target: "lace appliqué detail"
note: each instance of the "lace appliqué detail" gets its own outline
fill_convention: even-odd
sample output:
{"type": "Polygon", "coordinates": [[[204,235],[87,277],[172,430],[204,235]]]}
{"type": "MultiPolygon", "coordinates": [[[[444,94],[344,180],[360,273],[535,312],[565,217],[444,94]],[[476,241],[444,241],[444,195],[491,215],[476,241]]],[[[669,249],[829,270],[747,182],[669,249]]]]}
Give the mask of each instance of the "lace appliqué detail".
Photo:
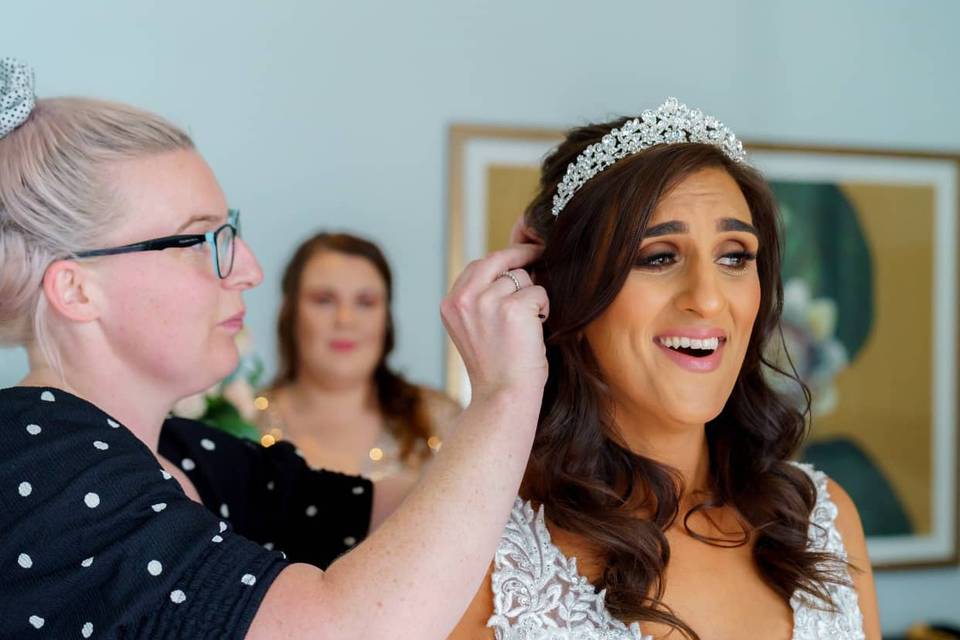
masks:
{"type": "Polygon", "coordinates": [[[492,582],[494,598],[494,614],[486,625],[494,629],[497,640],[653,640],[648,636],[643,636],[637,623],[627,626],[612,617],[605,608],[605,591],[599,592],[577,571],[576,558],[567,559],[552,542],[545,524],[542,506],[535,514],[530,504],[518,498],[515,504],[496,553],[492,582]]]}
{"type": "MultiPolygon", "coordinates": [[[[824,604],[801,592],[795,593],[790,601],[794,614],[793,640],[861,640],[865,638],[862,616],[856,591],[852,586],[828,584],[827,589],[838,611],[828,611],[824,604]]],[[[847,554],[841,536],[835,525],[838,509],[829,496],[826,474],[805,463],[793,463],[811,476],[817,491],[817,496],[808,532],[808,549],[828,552],[842,560],[847,561],[847,554]]],[[[849,580],[848,572],[844,570],[842,577],[849,580]]]]}
{"type": "MultiPolygon", "coordinates": [[[[604,604],[605,591],[598,592],[577,570],[575,558],[567,558],[552,542],[544,521],[543,509],[534,512],[530,504],[518,498],[515,504],[496,553],[492,581],[494,613],[486,625],[494,629],[496,640],[652,640],[652,636],[643,636],[637,622],[628,626],[610,615],[604,604]]],[[[851,587],[830,584],[827,588],[837,607],[836,613],[802,593],[795,594],[790,601],[794,614],[793,640],[863,640],[862,616],[856,591],[851,587]]],[[[831,553],[845,561],[847,554],[835,522],[838,511],[828,492],[826,475],[807,464],[795,463],[811,477],[817,489],[817,497],[808,532],[808,548],[831,553]]]]}

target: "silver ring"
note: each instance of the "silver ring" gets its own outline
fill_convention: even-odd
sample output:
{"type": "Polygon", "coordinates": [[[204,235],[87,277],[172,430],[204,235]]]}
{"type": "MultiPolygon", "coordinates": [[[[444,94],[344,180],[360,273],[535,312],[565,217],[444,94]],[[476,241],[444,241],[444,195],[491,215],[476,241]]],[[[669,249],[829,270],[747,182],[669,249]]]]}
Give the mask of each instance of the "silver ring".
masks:
{"type": "Polygon", "coordinates": [[[500,274],[499,274],[498,278],[508,277],[512,280],[515,287],[515,293],[520,291],[522,287],[517,277],[509,271],[506,271],[500,274]]]}

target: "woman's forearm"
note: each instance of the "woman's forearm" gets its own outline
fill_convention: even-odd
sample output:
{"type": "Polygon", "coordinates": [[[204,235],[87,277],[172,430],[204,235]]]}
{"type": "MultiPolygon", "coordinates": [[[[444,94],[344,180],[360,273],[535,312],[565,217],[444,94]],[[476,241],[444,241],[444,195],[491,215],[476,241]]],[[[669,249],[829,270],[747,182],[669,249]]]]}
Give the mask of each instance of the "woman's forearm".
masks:
{"type": "Polygon", "coordinates": [[[474,399],[458,420],[453,434],[407,499],[367,540],[332,565],[326,573],[302,564],[286,568],[271,586],[249,631],[252,638],[292,637],[356,640],[387,638],[394,640],[442,640],[453,628],[479,586],[507,521],[532,445],[548,370],[541,322],[549,316],[549,302],[544,289],[532,283],[530,275],[519,267],[535,260],[542,250],[533,246],[514,246],[468,264],[441,305],[441,316],[469,374],[474,399]]]}
{"type": "Polygon", "coordinates": [[[445,638],[463,612],[437,603],[470,602],[492,558],[512,506],[532,442],[542,394],[540,388],[499,390],[489,397],[477,399],[463,412],[451,437],[419,483],[396,512],[360,546],[333,564],[323,576],[325,597],[337,615],[331,617],[335,638],[445,638]]]}

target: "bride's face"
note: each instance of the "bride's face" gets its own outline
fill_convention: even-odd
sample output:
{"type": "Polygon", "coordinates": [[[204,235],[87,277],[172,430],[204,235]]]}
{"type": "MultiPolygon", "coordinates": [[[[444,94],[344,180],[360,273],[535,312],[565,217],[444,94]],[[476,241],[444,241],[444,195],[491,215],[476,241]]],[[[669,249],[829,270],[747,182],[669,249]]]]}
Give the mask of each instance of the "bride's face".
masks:
{"type": "Polygon", "coordinates": [[[722,169],[708,168],[689,175],[660,201],[646,230],[636,264],[613,303],[584,332],[613,393],[618,416],[630,416],[631,422],[654,422],[665,426],[703,424],[719,415],[735,384],[748,346],[762,294],[755,260],[759,243],[748,204],[734,179],[722,169]]]}

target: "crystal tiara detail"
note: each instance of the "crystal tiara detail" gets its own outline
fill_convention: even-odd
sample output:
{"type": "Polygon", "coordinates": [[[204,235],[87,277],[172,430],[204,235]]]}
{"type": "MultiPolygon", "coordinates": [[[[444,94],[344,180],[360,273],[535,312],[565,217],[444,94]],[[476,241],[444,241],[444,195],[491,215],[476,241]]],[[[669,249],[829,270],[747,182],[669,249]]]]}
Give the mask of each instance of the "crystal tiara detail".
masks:
{"type": "Polygon", "coordinates": [[[569,165],[553,199],[552,214],[557,216],[580,188],[589,180],[619,160],[656,145],[692,142],[710,144],[722,150],[725,155],[737,162],[746,162],[746,154],[741,143],[732,132],[716,118],[704,114],[698,109],[690,109],[671,96],[657,110],[645,110],[640,117],[624,123],[621,128],[612,130],[598,142],[588,147],[569,165]]]}

